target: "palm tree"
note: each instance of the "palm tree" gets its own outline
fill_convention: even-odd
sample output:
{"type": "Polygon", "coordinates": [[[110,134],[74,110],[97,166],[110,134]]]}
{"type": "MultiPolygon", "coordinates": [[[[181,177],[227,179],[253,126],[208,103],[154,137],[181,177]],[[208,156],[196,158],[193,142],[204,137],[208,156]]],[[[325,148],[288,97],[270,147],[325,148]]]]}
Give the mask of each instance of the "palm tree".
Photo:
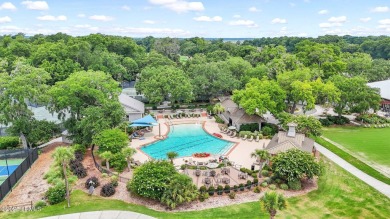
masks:
{"type": "Polygon", "coordinates": [[[65,182],[66,190],[66,195],[67,203],[68,207],[70,207],[70,203],[69,186],[68,178],[67,173],[67,169],[70,161],[74,159],[75,159],[73,148],[67,147],[57,147],[55,151],[52,156],[53,157],[56,164],[62,167],[65,182]]]}
{"type": "Polygon", "coordinates": [[[112,159],[113,154],[109,151],[106,151],[101,153],[100,152],[99,156],[106,161],[106,167],[108,171],[110,168],[109,164],[109,160],[112,159]]]}
{"type": "Polygon", "coordinates": [[[222,103],[219,103],[215,104],[213,108],[213,112],[216,114],[219,114],[225,111],[224,107],[220,104],[222,103]]]}
{"type": "Polygon", "coordinates": [[[251,157],[253,158],[253,157],[257,159],[257,161],[258,159],[260,164],[260,168],[259,175],[261,179],[261,174],[264,162],[266,162],[270,157],[270,155],[268,151],[264,150],[262,150],[256,149],[255,151],[251,153],[251,157]]]}
{"type": "Polygon", "coordinates": [[[190,202],[194,200],[198,197],[199,192],[197,188],[193,183],[192,179],[189,177],[185,175],[179,174],[175,174],[172,178],[166,188],[161,198],[161,202],[165,204],[170,208],[173,209],[177,206],[183,203],[190,202]]]}
{"type": "Polygon", "coordinates": [[[129,172],[131,168],[130,164],[132,157],[137,151],[134,148],[128,147],[122,149],[122,155],[123,153],[126,158],[128,166],[128,170],[129,172]]]}
{"type": "Polygon", "coordinates": [[[275,192],[266,192],[264,196],[260,199],[260,203],[262,207],[264,210],[269,212],[270,216],[271,219],[273,219],[275,216],[277,212],[277,210],[281,210],[285,208],[286,208],[286,200],[285,200],[283,195],[275,192]]]}
{"type": "Polygon", "coordinates": [[[178,153],[173,151],[169,152],[166,154],[168,158],[168,160],[169,158],[171,162],[173,165],[173,158],[174,160],[177,156],[178,158],[178,153]]]}

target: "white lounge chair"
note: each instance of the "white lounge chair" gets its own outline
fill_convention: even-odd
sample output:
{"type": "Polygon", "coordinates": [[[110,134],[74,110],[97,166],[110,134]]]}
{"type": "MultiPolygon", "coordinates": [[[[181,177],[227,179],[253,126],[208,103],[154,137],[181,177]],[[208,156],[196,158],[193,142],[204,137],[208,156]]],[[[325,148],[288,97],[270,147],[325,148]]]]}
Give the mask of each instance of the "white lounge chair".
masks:
{"type": "Polygon", "coordinates": [[[247,139],[247,135],[243,135],[245,136],[241,139],[243,140],[246,140],[247,139]]]}
{"type": "Polygon", "coordinates": [[[258,142],[259,142],[259,136],[257,134],[255,141],[258,142]]]}
{"type": "Polygon", "coordinates": [[[247,140],[251,142],[252,142],[254,138],[252,134],[249,139],[247,140]]]}

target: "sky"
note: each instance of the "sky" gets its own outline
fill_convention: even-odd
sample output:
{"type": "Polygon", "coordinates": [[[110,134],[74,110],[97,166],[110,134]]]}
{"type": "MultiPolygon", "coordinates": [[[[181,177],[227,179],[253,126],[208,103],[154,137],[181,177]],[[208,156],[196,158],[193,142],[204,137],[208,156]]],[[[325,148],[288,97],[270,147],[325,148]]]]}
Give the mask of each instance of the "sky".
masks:
{"type": "Polygon", "coordinates": [[[75,36],[97,33],[135,37],[153,36],[158,37],[178,37],[183,38],[196,36],[210,38],[249,38],[291,36],[315,37],[328,34],[361,36],[374,35],[390,35],[390,0],[69,0],[35,1],[0,1],[0,35],[22,33],[27,35],[65,33],[75,36]]]}

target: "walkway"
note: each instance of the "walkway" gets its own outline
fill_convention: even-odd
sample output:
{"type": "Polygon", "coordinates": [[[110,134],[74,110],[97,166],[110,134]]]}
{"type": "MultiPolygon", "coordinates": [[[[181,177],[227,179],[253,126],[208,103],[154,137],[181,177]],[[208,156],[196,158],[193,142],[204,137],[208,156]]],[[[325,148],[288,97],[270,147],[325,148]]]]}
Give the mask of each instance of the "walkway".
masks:
{"type": "Polygon", "coordinates": [[[390,198],[390,185],[384,183],[368,175],[347,162],[338,156],[321,145],[315,142],[315,146],[319,152],[331,160],[350,173],[366,183],[386,196],[390,198]]]}
{"type": "Polygon", "coordinates": [[[43,219],[130,219],[128,218],[135,219],[154,219],[156,218],[152,217],[142,214],[128,211],[120,211],[114,210],[116,211],[99,211],[87,212],[68,214],[64,215],[54,216],[42,218],[43,219]]]}

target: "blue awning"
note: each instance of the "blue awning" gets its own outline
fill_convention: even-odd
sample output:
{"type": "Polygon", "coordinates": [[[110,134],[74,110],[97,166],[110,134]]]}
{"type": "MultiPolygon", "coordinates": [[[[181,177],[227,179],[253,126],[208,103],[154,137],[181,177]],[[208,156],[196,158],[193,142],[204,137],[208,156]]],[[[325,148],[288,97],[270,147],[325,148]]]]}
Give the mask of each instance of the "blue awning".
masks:
{"type": "Polygon", "coordinates": [[[157,123],[157,121],[150,115],[148,115],[140,119],[132,121],[132,123],[138,123],[142,124],[142,123],[146,124],[150,124],[157,123]]]}
{"type": "Polygon", "coordinates": [[[128,126],[130,127],[149,127],[154,126],[152,124],[140,123],[133,123],[128,126]]]}

